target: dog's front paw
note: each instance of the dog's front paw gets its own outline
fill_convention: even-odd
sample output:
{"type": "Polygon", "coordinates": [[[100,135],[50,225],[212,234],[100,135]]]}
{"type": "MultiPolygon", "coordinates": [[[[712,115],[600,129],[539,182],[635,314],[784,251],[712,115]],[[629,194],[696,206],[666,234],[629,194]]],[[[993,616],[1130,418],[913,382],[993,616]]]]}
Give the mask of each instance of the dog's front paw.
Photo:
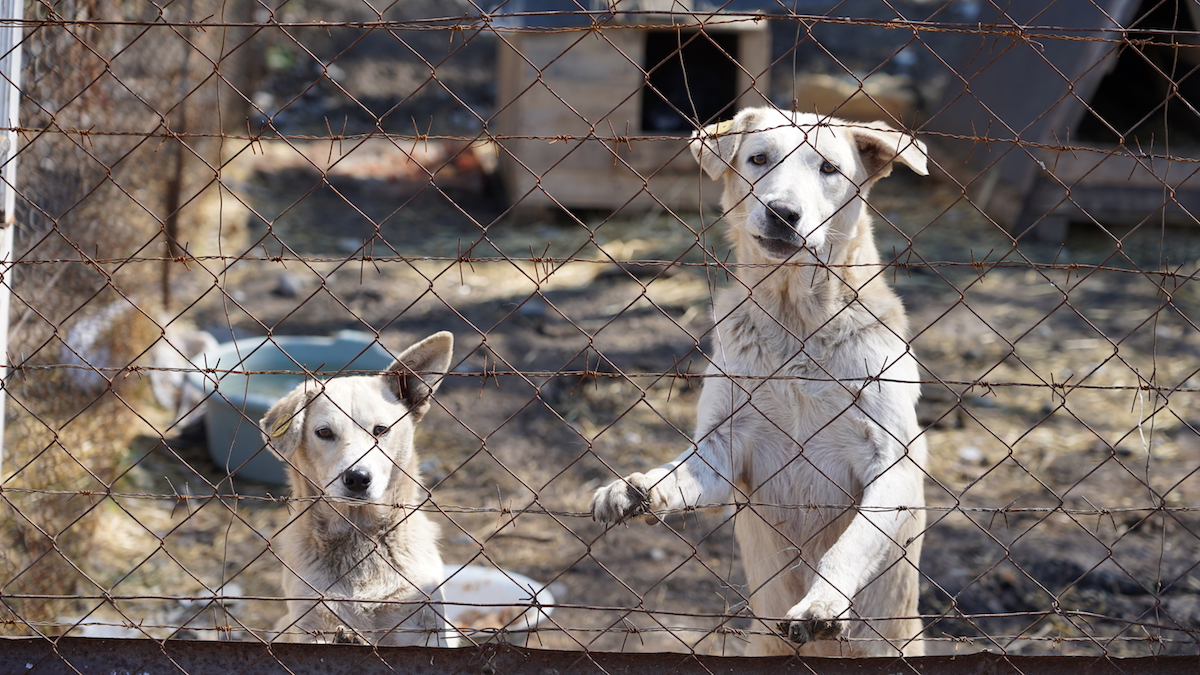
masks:
{"type": "Polygon", "coordinates": [[[846,628],[845,615],[848,607],[837,608],[831,603],[819,602],[803,602],[788,612],[786,619],[777,624],[779,632],[788,640],[798,645],[820,640],[835,640],[843,636],[846,628]]]}
{"type": "Polygon", "coordinates": [[[357,632],[342,625],[338,625],[333,640],[333,644],[346,644],[365,645],[366,643],[358,634],[357,632]]]}
{"type": "Polygon", "coordinates": [[[592,499],[591,512],[593,519],[611,523],[620,522],[632,517],[649,514],[651,504],[650,491],[645,474],[636,473],[597,489],[592,499]]]}
{"type": "Polygon", "coordinates": [[[365,645],[366,643],[359,638],[359,634],[354,632],[354,628],[348,628],[345,626],[338,626],[337,630],[334,634],[334,645],[365,645]]]}

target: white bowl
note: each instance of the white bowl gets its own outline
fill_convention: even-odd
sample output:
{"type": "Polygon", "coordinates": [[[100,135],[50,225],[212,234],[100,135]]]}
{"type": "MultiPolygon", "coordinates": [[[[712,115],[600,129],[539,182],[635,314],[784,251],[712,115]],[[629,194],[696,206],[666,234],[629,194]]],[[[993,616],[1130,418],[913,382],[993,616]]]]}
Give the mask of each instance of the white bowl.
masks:
{"type": "Polygon", "coordinates": [[[446,617],[452,628],[451,636],[458,639],[462,645],[498,640],[511,643],[526,644],[530,633],[553,612],[554,596],[544,585],[517,573],[479,566],[445,565],[446,583],[442,586],[446,617]]]}

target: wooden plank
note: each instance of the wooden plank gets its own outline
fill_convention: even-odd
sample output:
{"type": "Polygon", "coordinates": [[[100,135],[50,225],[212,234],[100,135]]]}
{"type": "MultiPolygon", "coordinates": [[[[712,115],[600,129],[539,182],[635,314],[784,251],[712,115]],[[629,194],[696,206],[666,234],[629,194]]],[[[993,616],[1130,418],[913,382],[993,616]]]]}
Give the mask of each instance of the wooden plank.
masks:
{"type": "Polygon", "coordinates": [[[1082,184],[1071,188],[1069,195],[1063,187],[1043,180],[1035,184],[1027,200],[1025,211],[1028,215],[1018,224],[1017,231],[1022,230],[1043,216],[1069,221],[1086,222],[1094,221],[1108,225],[1135,225],[1144,221],[1162,219],[1173,225],[1200,225],[1200,189],[1185,189],[1172,193],[1135,186],[1082,184]]]}
{"type": "Polygon", "coordinates": [[[1114,43],[1047,37],[1030,38],[1021,27],[1030,25],[1070,29],[1059,33],[1067,37],[1113,37],[1115,29],[1129,22],[1138,5],[1137,0],[1013,0],[1001,3],[982,3],[984,10],[978,20],[983,27],[1008,30],[1005,34],[979,34],[960,39],[957,54],[945,56],[954,73],[941,102],[923,126],[927,130],[968,137],[987,137],[988,148],[969,140],[939,140],[938,162],[961,182],[977,186],[972,197],[979,198],[994,217],[1011,222],[1018,214],[1000,209],[1015,191],[1022,195],[1030,189],[1040,167],[1021,143],[1054,144],[1066,140],[1083,115],[1085,102],[1090,100],[1120,46],[1114,43]],[[1000,182],[1007,189],[993,189],[1000,182]]]}
{"type": "Polygon", "coordinates": [[[585,135],[595,126],[599,134],[610,135],[609,124],[621,134],[628,124],[631,131],[637,134],[640,117],[640,96],[629,94],[639,88],[609,82],[598,84],[584,82],[544,80],[520,98],[522,117],[520,127],[521,135],[585,135]]]}
{"type": "MultiPolygon", "coordinates": [[[[643,139],[641,128],[641,90],[645,77],[638,65],[644,61],[645,31],[624,26],[585,36],[577,32],[538,34],[504,34],[517,51],[502,43],[498,57],[500,72],[498,103],[504,108],[494,130],[503,136],[500,169],[510,199],[526,206],[551,207],[555,200],[570,208],[618,208],[635,195],[638,207],[655,208],[655,199],[641,192],[649,177],[652,192],[673,208],[699,209],[701,172],[688,153],[686,135],[675,139],[643,139]],[[598,137],[629,136],[629,142],[576,140],[593,134],[598,137]],[[565,136],[566,140],[527,139],[522,136],[565,136]]],[[[705,28],[717,32],[737,31],[739,38],[739,106],[762,105],[769,87],[770,42],[767,22],[740,21],[705,28]]],[[[704,192],[706,204],[714,205],[720,196],[717,187],[708,184],[704,192]]]]}
{"type": "Polygon", "coordinates": [[[737,91],[742,92],[737,101],[735,108],[739,110],[743,108],[764,106],[770,104],[767,95],[770,91],[770,64],[771,42],[768,30],[769,22],[765,21],[758,23],[747,21],[734,24],[740,26],[742,31],[738,41],[738,62],[742,68],[738,71],[737,91]]]}
{"type": "Polygon", "coordinates": [[[1044,175],[1039,179],[1051,182],[1060,181],[1066,185],[1111,186],[1146,188],[1161,192],[1165,188],[1182,189],[1186,188],[1200,189],[1200,162],[1135,156],[1116,148],[1107,150],[1091,149],[1058,150],[1034,149],[1034,156],[1044,164],[1044,175]]]}
{"type": "Polygon", "coordinates": [[[1196,655],[1174,655],[1132,658],[1105,656],[1023,656],[989,653],[928,657],[831,658],[790,656],[738,657],[672,653],[625,653],[529,649],[501,643],[451,649],[419,647],[381,647],[341,645],[134,639],[56,638],[0,638],[0,672],[30,675],[77,675],[81,673],[180,673],[190,675],[220,675],[251,673],[258,675],[328,675],[338,673],[360,673],[364,675],[464,675],[468,673],[590,675],[777,675],[890,675],[901,672],[917,675],[1061,675],[1079,673],[1091,675],[1195,675],[1198,665],[1196,655]]]}
{"type": "Polygon", "coordinates": [[[510,195],[515,201],[520,198],[520,207],[551,207],[556,201],[570,208],[601,209],[616,209],[628,207],[639,209],[659,209],[659,202],[674,210],[697,211],[703,205],[714,209],[719,201],[721,187],[703,176],[699,170],[689,173],[669,171],[643,177],[623,166],[612,167],[605,171],[570,168],[559,166],[545,172],[538,179],[528,172],[514,173],[510,185],[510,195]],[[649,190],[643,190],[648,178],[649,190]],[[532,190],[528,196],[521,196],[532,190]]]}

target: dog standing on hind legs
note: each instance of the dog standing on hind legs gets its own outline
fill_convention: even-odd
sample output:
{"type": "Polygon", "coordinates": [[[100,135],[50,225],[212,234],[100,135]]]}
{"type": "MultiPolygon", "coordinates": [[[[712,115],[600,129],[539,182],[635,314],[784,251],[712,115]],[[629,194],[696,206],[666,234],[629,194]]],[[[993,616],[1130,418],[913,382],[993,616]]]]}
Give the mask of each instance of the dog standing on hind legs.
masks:
{"type": "Polygon", "coordinates": [[[709,126],[692,137],[690,149],[706,174],[723,182],[722,208],[737,261],[734,281],[716,296],[713,354],[698,406],[695,445],[670,462],[645,473],[636,473],[595,491],[592,516],[608,523],[667,510],[743,501],[734,523],[755,616],[779,618],[780,637],[753,635],[751,653],[816,655],[877,656],[923,654],[917,610],[919,553],[925,523],[923,485],[926,446],[914,412],[919,393],[917,365],[907,346],[908,321],[900,300],[884,280],[865,200],[870,187],[898,162],[925,176],[927,155],[922,143],[881,123],[859,125],[809,114],[761,108],[740,111],[731,121],[709,126]]]}
{"type": "Polygon", "coordinates": [[[280,641],[299,641],[305,634],[332,642],[367,642],[384,646],[446,646],[447,631],[442,604],[443,565],[438,548],[438,527],[416,508],[429,495],[420,483],[413,439],[415,425],[430,407],[430,401],[451,361],[453,337],[441,331],[410,347],[380,376],[336,377],[326,382],[306,381],[273,406],[260,423],[269,444],[286,462],[290,488],[299,512],[273,539],[284,567],[283,586],[289,610],[277,627],[280,641]]]}

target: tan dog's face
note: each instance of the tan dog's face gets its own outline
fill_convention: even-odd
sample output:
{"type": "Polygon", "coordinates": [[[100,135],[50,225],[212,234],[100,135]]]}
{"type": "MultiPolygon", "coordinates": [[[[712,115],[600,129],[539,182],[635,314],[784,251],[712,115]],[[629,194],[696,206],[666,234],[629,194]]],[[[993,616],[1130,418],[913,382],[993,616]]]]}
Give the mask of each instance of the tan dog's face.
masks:
{"type": "Polygon", "coordinates": [[[376,501],[384,498],[393,470],[408,471],[412,465],[414,421],[410,410],[387,385],[383,377],[349,377],[333,379],[326,383],[305,382],[303,395],[310,398],[302,418],[295,421],[300,440],[291,458],[295,466],[326,495],[376,501]]]}
{"type": "Polygon", "coordinates": [[[755,246],[766,258],[784,261],[806,250],[823,261],[835,243],[854,236],[862,200],[873,181],[889,174],[892,161],[900,161],[924,176],[926,159],[925,146],[909,136],[878,123],[858,125],[805,113],[787,113],[771,108],[743,109],[733,120],[708,127],[694,135],[690,146],[696,159],[712,178],[725,180],[723,201],[733,227],[742,229],[734,239],[755,246]]]}
{"type": "Polygon", "coordinates": [[[260,423],[266,437],[273,450],[299,471],[320,494],[376,502],[385,499],[396,480],[417,480],[413,440],[415,425],[429,408],[429,398],[439,385],[441,377],[427,372],[444,373],[449,366],[452,349],[452,335],[444,332],[434,335],[406,350],[383,375],[333,378],[327,382],[306,382],[274,405],[260,423]]]}

